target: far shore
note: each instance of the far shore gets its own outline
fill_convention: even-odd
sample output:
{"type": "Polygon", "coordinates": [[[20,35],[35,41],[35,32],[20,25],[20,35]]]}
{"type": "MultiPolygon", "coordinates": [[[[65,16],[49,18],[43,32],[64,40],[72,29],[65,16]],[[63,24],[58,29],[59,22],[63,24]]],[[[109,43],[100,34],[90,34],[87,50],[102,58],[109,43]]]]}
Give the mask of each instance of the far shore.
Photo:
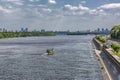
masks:
{"type": "Polygon", "coordinates": [[[43,36],[53,36],[57,35],[53,32],[0,32],[0,39],[7,38],[12,38],[25,37],[30,37],[43,36]]]}

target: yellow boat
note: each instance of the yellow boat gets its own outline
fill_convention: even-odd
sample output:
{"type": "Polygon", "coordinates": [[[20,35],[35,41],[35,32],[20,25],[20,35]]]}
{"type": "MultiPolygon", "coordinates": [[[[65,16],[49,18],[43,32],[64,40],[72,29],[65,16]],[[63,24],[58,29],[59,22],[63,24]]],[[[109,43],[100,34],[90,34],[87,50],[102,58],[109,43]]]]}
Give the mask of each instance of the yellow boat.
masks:
{"type": "Polygon", "coordinates": [[[46,52],[49,54],[47,55],[53,55],[54,53],[54,49],[52,48],[49,49],[48,48],[46,52]]]}

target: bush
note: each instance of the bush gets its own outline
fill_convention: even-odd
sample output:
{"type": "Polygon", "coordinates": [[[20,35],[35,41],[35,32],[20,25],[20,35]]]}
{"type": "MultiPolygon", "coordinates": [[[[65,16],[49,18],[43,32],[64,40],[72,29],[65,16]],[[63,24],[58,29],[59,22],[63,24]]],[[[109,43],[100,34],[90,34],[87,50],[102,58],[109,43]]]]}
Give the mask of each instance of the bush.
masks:
{"type": "Polygon", "coordinates": [[[120,52],[120,45],[119,45],[116,43],[112,43],[111,46],[115,52],[118,52],[116,53],[120,52]]]}
{"type": "Polygon", "coordinates": [[[102,43],[105,43],[106,41],[103,37],[99,35],[100,36],[96,36],[96,39],[102,43]]]}

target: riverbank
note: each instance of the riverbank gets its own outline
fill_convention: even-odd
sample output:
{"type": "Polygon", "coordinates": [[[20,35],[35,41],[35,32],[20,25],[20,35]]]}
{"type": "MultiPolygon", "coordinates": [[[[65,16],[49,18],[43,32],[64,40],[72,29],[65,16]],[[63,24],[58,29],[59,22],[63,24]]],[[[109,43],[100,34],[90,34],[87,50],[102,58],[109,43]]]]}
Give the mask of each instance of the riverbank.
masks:
{"type": "Polygon", "coordinates": [[[21,37],[25,37],[38,36],[53,36],[57,35],[53,32],[0,32],[0,38],[10,38],[21,37]]]}
{"type": "Polygon", "coordinates": [[[99,63],[104,76],[105,80],[113,80],[104,62],[102,57],[101,56],[102,52],[102,48],[103,46],[99,41],[94,38],[93,41],[93,45],[94,51],[99,63]]]}

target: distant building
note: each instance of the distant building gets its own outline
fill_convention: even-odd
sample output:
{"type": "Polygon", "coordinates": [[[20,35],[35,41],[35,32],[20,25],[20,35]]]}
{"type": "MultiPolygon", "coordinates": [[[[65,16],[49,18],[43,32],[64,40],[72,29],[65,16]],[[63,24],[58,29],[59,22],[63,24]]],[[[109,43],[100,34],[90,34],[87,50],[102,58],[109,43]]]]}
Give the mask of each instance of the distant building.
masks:
{"type": "Polygon", "coordinates": [[[41,32],[45,32],[45,29],[41,29],[41,32]]]}
{"type": "Polygon", "coordinates": [[[25,28],[25,32],[28,32],[28,28],[25,28]]]}
{"type": "Polygon", "coordinates": [[[24,32],[24,28],[21,28],[20,32],[24,32]]]}
{"type": "Polygon", "coordinates": [[[7,32],[7,29],[3,28],[3,32],[7,32]]]}
{"type": "Polygon", "coordinates": [[[28,32],[28,28],[21,28],[20,32],[28,32]]]}
{"type": "Polygon", "coordinates": [[[104,28],[102,28],[102,32],[104,32],[104,28]]]}
{"type": "Polygon", "coordinates": [[[105,31],[109,31],[107,27],[105,30],[105,31]]]}
{"type": "Polygon", "coordinates": [[[97,32],[100,32],[100,28],[99,29],[98,27],[97,32]]]}
{"type": "Polygon", "coordinates": [[[111,33],[110,32],[110,31],[107,27],[105,30],[106,35],[107,34],[111,33]]]}

